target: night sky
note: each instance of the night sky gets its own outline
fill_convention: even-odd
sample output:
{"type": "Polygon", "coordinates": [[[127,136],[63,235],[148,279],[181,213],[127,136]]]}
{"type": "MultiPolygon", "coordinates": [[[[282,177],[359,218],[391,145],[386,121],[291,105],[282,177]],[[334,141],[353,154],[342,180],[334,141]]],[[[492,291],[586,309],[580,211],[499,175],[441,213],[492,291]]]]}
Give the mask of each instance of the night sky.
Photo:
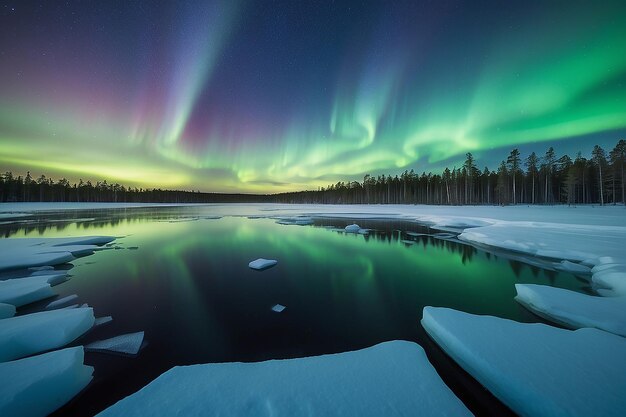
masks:
{"type": "Polygon", "coordinates": [[[626,1],[410,1],[406,2],[306,1],[208,2],[108,1],[0,2],[0,168],[22,174],[100,180],[136,186],[235,192],[274,192],[315,188],[339,181],[362,180],[364,174],[398,174],[407,169],[419,172],[461,165],[465,152],[473,152],[480,167],[495,168],[513,147],[542,154],[553,145],[558,155],[580,151],[588,155],[595,143],[609,149],[626,136],[626,1]]]}

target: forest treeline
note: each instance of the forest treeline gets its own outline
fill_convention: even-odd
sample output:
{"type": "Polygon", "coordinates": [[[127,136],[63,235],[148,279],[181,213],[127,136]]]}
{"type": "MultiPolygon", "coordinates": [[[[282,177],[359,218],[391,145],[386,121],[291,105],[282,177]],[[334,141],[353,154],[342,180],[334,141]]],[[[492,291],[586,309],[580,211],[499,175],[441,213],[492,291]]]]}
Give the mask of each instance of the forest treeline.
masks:
{"type": "Polygon", "coordinates": [[[15,176],[11,171],[0,175],[0,202],[158,202],[181,203],[256,202],[335,204],[423,204],[464,205],[553,204],[557,203],[572,204],[613,204],[626,202],[624,173],[626,161],[626,140],[619,140],[614,148],[608,152],[596,144],[589,159],[578,153],[573,160],[569,155],[557,156],[552,146],[541,156],[532,153],[524,157],[514,148],[495,170],[479,169],[476,161],[471,153],[467,153],[465,161],[461,167],[446,168],[440,173],[417,173],[407,170],[399,175],[364,176],[363,181],[339,182],[317,190],[274,194],[233,194],[190,191],[133,188],[105,181],[92,182],[80,180],[72,185],[65,177],[56,181],[43,175],[33,179],[29,171],[25,176],[15,176]]]}

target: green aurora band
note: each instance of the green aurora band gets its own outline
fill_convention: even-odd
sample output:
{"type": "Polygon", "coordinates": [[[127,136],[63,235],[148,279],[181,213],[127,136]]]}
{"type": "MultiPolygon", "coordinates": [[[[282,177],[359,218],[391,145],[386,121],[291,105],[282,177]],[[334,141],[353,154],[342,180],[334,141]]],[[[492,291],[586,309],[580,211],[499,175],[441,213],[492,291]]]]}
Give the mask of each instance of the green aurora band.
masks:
{"type": "MultiPolygon", "coordinates": [[[[291,110],[274,101],[266,105],[282,116],[270,119],[212,109],[208,127],[199,122],[209,96],[219,87],[214,80],[224,56],[237,48],[239,34],[252,17],[245,9],[230,2],[204,8],[182,11],[172,25],[186,30],[166,33],[172,58],[160,75],[128,75],[136,89],[124,92],[104,82],[89,86],[79,68],[71,69],[71,77],[36,69],[23,69],[24,59],[0,63],[1,74],[12,74],[0,83],[0,167],[22,173],[28,170],[75,179],[105,179],[135,186],[198,189],[206,191],[276,192],[316,188],[333,182],[362,178],[364,174],[398,173],[407,169],[428,170],[461,164],[466,152],[473,152],[481,165],[495,166],[512,148],[537,143],[533,150],[540,154],[551,144],[574,140],[592,141],[603,136],[603,146],[612,146],[626,130],[626,12],[620,3],[569,7],[519,19],[514,28],[490,24],[479,45],[450,45],[417,36],[394,42],[411,32],[410,22],[382,19],[371,29],[355,22],[356,35],[341,44],[345,51],[342,61],[332,67],[333,85],[315,86],[293,87],[305,105],[291,110]]],[[[445,38],[445,25],[433,26],[431,36],[445,38]]],[[[30,45],[44,41],[34,35],[30,45]]],[[[233,85],[236,92],[237,76],[233,74],[233,85]]],[[[113,60],[103,65],[119,66],[113,60]]]]}

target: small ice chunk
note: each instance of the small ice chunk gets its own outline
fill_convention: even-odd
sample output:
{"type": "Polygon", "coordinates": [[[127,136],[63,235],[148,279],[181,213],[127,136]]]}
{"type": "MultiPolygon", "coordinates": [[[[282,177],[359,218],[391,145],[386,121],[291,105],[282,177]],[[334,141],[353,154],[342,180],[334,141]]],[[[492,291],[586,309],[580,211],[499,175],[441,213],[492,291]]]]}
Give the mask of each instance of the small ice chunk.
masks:
{"type": "Polygon", "coordinates": [[[590,274],[592,269],[587,266],[577,263],[571,262],[567,260],[564,260],[559,263],[555,263],[554,267],[558,270],[575,274],[590,274]]]}
{"type": "Polygon", "coordinates": [[[0,303],[0,319],[9,318],[14,316],[16,311],[16,309],[14,305],[5,303],[0,303]]]}
{"type": "Polygon", "coordinates": [[[94,326],[98,326],[103,325],[109,323],[113,320],[111,316],[103,316],[105,317],[100,317],[95,319],[95,321],[94,326]]]}
{"type": "Polygon", "coordinates": [[[144,331],[126,334],[125,334],[108,339],[96,341],[86,345],[85,348],[86,351],[101,352],[108,352],[125,354],[130,355],[136,355],[139,351],[142,345],[144,338],[144,331]]]}
{"type": "Polygon", "coordinates": [[[360,229],[359,225],[355,224],[352,224],[345,227],[344,230],[347,233],[358,233],[360,229]]]}
{"type": "Polygon", "coordinates": [[[446,308],[424,307],[422,324],[426,331],[442,349],[466,371],[520,416],[626,416],[626,397],[623,392],[626,385],[626,338],[593,328],[586,328],[573,331],[536,323],[521,323],[496,317],[475,315],[446,308]]]}
{"type": "Polygon", "coordinates": [[[65,305],[78,298],[78,295],[74,294],[67,296],[54,301],[53,301],[47,305],[45,309],[47,310],[51,310],[56,309],[65,305]]]}
{"type": "Polygon", "coordinates": [[[93,326],[95,320],[92,308],[79,308],[75,309],[60,309],[29,314],[0,320],[0,362],[16,359],[63,346],[71,342],[83,334],[93,326]]]}
{"type": "Polygon", "coordinates": [[[92,378],[93,368],[84,364],[84,353],[82,345],[9,362],[0,363],[0,375],[2,375],[2,382],[0,386],[0,416],[42,416],[50,414],[68,402],[88,385],[92,378]]]}
{"type": "Polygon", "coordinates": [[[446,416],[464,417],[472,415],[463,404],[443,382],[418,344],[405,341],[391,341],[357,351],[311,357],[250,363],[215,363],[174,367],[137,392],[121,400],[101,413],[99,417],[122,416],[126,417],[183,415],[188,416],[201,416],[205,415],[251,417],[272,415],[276,417],[307,416],[337,417],[342,416],[376,417],[419,416],[425,417],[446,416]]]}
{"type": "Polygon", "coordinates": [[[259,258],[249,263],[249,267],[256,270],[264,270],[269,268],[272,267],[278,263],[278,261],[276,260],[272,260],[261,258],[259,258]]]}
{"type": "Polygon", "coordinates": [[[280,313],[287,308],[284,306],[280,304],[276,304],[270,309],[275,312],[280,313]]]}
{"type": "Polygon", "coordinates": [[[37,267],[32,267],[28,268],[29,270],[37,272],[38,271],[45,271],[54,270],[54,267],[50,266],[41,266],[37,267]]]}
{"type": "Polygon", "coordinates": [[[127,248],[129,250],[136,250],[140,248],[137,246],[132,246],[127,248]]]}

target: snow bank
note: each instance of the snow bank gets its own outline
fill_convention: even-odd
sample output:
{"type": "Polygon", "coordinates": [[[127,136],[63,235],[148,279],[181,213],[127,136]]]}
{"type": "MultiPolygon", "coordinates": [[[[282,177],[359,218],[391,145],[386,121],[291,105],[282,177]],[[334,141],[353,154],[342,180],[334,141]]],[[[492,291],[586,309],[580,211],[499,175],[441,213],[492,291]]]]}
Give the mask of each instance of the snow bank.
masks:
{"type": "Polygon", "coordinates": [[[600,297],[587,295],[563,289],[541,285],[525,284],[516,284],[517,295],[515,299],[523,305],[538,315],[566,327],[572,328],[593,327],[626,337],[626,296],[616,297],[600,297]]]}
{"type": "Polygon", "coordinates": [[[15,306],[11,304],[1,303],[0,304],[0,319],[2,319],[12,317],[15,315],[16,310],[15,306]]]}
{"type": "Polygon", "coordinates": [[[564,270],[577,274],[585,274],[589,272],[585,266],[574,262],[596,266],[607,265],[607,268],[601,271],[591,270],[593,283],[598,287],[602,287],[601,295],[626,295],[626,268],[624,250],[626,243],[626,227],[618,226],[599,226],[580,224],[568,224],[521,222],[501,222],[494,225],[465,230],[458,238],[479,245],[506,249],[528,255],[555,259],[560,261],[557,269],[564,270]]]}
{"type": "Polygon", "coordinates": [[[270,260],[262,258],[259,258],[249,263],[249,267],[252,269],[259,270],[263,270],[272,267],[278,263],[278,261],[276,260],[270,260]]]}
{"type": "Polygon", "coordinates": [[[119,353],[129,355],[137,355],[143,343],[144,337],[144,331],[126,334],[107,339],[93,342],[85,346],[85,351],[108,352],[119,353]]]}
{"type": "Polygon", "coordinates": [[[424,307],[422,325],[440,347],[486,388],[518,414],[524,416],[626,416],[626,398],[624,391],[626,384],[626,339],[600,330],[587,328],[574,331],[561,329],[542,324],[525,324],[494,317],[473,315],[445,308],[424,307]]]}
{"type": "Polygon", "coordinates": [[[73,309],[63,309],[41,312],[0,320],[0,362],[12,360],[48,350],[61,347],[73,341],[92,327],[95,319],[92,308],[77,308],[73,309]]]}
{"type": "Polygon", "coordinates": [[[83,364],[84,355],[82,346],[78,346],[35,356],[28,358],[0,364],[0,375],[2,375],[2,382],[0,386],[0,416],[42,416],[50,414],[65,404],[86,387],[92,378],[93,368],[83,364]]]}
{"type": "Polygon", "coordinates": [[[161,416],[184,415],[188,417],[213,415],[226,416],[361,416],[470,416],[469,411],[441,380],[419,345],[404,341],[392,341],[358,351],[298,359],[278,360],[255,363],[222,363],[175,367],[160,376],[144,388],[102,412],[99,416],[161,416]]]}

